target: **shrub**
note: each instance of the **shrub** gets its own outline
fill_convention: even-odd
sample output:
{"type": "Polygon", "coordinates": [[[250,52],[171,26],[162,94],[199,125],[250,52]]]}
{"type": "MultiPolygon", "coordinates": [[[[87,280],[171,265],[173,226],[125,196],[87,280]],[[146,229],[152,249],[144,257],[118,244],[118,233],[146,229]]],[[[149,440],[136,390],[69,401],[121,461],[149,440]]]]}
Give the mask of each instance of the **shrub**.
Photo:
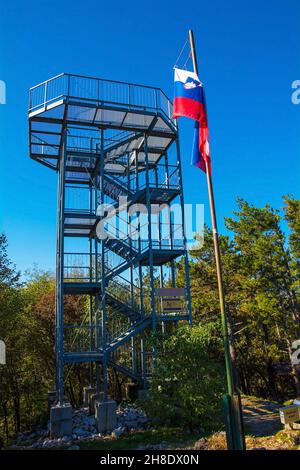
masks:
{"type": "MultiPolygon", "coordinates": [[[[222,396],[224,385],[224,367],[219,357],[220,345],[220,340],[216,334],[212,325],[198,325],[193,327],[187,326],[181,326],[168,338],[163,341],[163,350],[158,354],[149,391],[149,398],[144,405],[148,416],[165,425],[174,425],[188,428],[194,430],[205,425],[216,423],[222,415],[222,396]]],[[[156,337],[157,345],[161,340],[156,337]]]]}

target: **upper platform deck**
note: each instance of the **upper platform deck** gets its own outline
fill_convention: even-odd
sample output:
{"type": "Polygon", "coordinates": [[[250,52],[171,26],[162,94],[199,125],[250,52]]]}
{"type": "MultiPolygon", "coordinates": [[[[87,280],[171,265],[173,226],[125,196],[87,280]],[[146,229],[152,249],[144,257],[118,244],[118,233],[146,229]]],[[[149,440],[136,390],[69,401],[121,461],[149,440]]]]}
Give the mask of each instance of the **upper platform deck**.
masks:
{"type": "MultiPolygon", "coordinates": [[[[106,139],[104,143],[107,151],[111,146],[114,150],[121,145],[123,138],[127,142],[132,142],[131,151],[135,150],[134,141],[138,150],[140,143],[139,136],[146,132],[151,138],[151,150],[159,157],[176,137],[177,133],[176,123],[172,118],[172,103],[161,89],[147,86],[83,76],[67,74],[61,74],[31,88],[29,96],[29,108],[30,156],[52,168],[56,169],[62,143],[62,130],[64,124],[73,130],[79,127],[81,141],[85,131],[94,133],[100,129],[105,129],[106,139]],[[114,135],[118,136],[115,140],[114,135]]],[[[89,151],[88,147],[79,151],[89,151]]]]}

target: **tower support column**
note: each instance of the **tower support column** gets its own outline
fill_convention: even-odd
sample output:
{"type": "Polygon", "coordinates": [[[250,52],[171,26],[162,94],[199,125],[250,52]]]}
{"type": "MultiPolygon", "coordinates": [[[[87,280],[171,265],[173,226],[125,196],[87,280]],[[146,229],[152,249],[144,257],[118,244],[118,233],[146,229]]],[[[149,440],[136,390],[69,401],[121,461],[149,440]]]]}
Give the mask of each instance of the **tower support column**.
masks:
{"type": "Polygon", "coordinates": [[[59,166],[58,204],[58,219],[57,242],[57,253],[56,260],[57,264],[56,269],[56,371],[57,375],[56,380],[58,396],[58,403],[63,406],[64,402],[64,331],[64,221],[65,199],[65,176],[66,154],[66,128],[63,131],[63,143],[59,166]]]}

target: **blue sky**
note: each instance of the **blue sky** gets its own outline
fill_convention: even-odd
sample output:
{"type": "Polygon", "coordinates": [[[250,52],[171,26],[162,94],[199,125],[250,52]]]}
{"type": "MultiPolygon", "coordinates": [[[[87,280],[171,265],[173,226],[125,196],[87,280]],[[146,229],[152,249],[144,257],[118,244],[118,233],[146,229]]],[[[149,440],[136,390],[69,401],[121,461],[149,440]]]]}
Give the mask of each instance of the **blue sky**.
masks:
{"type": "MultiPolygon", "coordinates": [[[[56,201],[56,174],[28,158],[27,116],[28,88],[61,72],[76,73],[151,85],[161,87],[171,98],[173,91],[173,67],[190,28],[194,29],[199,65],[199,74],[206,87],[213,165],[213,176],[220,231],[224,230],[223,217],[231,214],[235,207],[236,195],[262,207],[267,201],[279,209],[282,205],[281,195],[288,193],[300,198],[300,138],[300,107],[291,103],[291,83],[300,77],[300,47],[299,40],[300,0],[242,0],[205,0],[185,4],[181,1],[126,1],[102,2],[98,0],[72,1],[18,1],[2,3],[0,16],[0,79],[5,81],[7,86],[7,105],[0,105],[1,212],[0,227],[8,235],[10,256],[21,270],[32,267],[34,262],[44,269],[53,268],[55,260],[56,201]]],[[[205,204],[205,221],[210,223],[205,175],[190,165],[193,123],[182,119],[181,134],[185,201],[205,204]]]]}

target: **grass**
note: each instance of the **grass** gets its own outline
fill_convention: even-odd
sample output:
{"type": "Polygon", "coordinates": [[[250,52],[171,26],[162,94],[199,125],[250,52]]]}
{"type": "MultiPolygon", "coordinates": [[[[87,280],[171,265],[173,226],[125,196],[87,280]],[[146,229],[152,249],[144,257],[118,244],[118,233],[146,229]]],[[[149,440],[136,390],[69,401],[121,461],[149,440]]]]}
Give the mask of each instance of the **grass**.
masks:
{"type": "MultiPolygon", "coordinates": [[[[300,450],[300,444],[297,443],[300,442],[300,432],[298,431],[282,430],[271,436],[257,437],[250,435],[246,435],[246,448],[248,451],[253,449],[276,450],[300,450]]],[[[217,432],[212,435],[207,439],[206,443],[205,450],[225,450],[227,449],[225,432],[217,432]]]]}
{"type": "Polygon", "coordinates": [[[118,439],[114,439],[110,437],[103,440],[91,441],[85,441],[78,443],[81,450],[131,450],[136,449],[140,446],[164,444],[167,447],[172,449],[177,448],[193,446],[194,442],[200,437],[199,434],[190,434],[184,433],[182,429],[178,428],[159,428],[161,429],[153,430],[137,431],[131,435],[122,436],[118,439]]]}

